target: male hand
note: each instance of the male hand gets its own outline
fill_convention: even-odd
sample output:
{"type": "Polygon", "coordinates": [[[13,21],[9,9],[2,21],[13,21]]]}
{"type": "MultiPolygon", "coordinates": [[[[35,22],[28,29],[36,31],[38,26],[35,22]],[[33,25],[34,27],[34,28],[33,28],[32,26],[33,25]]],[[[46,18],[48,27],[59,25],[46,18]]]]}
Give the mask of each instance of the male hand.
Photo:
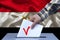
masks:
{"type": "Polygon", "coordinates": [[[38,14],[34,14],[36,15],[30,16],[30,21],[34,22],[33,23],[31,27],[33,28],[31,29],[33,29],[35,25],[39,23],[41,20],[40,16],[38,14]]]}

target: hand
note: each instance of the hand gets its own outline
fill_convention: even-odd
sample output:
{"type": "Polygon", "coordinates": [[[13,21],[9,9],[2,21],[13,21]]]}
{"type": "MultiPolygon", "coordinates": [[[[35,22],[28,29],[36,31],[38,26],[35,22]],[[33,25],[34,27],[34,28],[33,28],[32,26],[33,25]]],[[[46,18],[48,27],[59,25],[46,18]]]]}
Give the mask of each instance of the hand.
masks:
{"type": "Polygon", "coordinates": [[[32,16],[30,16],[30,21],[34,22],[33,23],[31,27],[33,28],[31,29],[33,29],[35,25],[39,23],[41,20],[40,16],[36,14],[32,16]]]}

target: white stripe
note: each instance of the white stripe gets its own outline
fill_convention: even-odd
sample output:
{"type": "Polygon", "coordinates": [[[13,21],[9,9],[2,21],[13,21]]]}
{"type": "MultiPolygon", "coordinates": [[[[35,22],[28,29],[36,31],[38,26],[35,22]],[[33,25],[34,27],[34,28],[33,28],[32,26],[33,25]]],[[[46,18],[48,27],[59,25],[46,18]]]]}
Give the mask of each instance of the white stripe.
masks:
{"type": "Polygon", "coordinates": [[[52,3],[55,4],[53,3],[58,3],[59,0],[53,0],[49,2],[52,3]]]}
{"type": "Polygon", "coordinates": [[[45,7],[47,10],[50,10],[52,5],[54,4],[49,5],[48,3],[45,7]]]}
{"type": "Polygon", "coordinates": [[[49,26],[53,23],[52,22],[50,19],[45,27],[51,27],[49,26]]]}

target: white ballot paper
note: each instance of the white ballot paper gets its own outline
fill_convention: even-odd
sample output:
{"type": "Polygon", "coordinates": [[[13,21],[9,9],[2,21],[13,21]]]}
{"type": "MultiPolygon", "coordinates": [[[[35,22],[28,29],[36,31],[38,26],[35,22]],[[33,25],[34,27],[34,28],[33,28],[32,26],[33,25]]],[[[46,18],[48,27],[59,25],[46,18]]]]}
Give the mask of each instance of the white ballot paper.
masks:
{"type": "Polygon", "coordinates": [[[34,28],[32,29],[31,30],[31,26],[33,22],[31,22],[28,20],[26,20],[24,19],[20,27],[20,29],[17,35],[17,37],[40,37],[41,32],[43,28],[43,26],[39,24],[36,24],[34,28]]]}

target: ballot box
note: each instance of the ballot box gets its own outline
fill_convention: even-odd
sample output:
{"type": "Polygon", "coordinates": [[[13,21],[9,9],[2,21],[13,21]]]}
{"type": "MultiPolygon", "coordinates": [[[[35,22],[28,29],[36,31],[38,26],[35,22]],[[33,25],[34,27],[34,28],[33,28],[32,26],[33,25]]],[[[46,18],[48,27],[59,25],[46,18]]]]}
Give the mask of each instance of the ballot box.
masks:
{"type": "Polygon", "coordinates": [[[52,33],[42,33],[40,37],[21,37],[17,38],[17,33],[8,33],[1,39],[4,40],[58,40],[58,38],[52,33]]]}

